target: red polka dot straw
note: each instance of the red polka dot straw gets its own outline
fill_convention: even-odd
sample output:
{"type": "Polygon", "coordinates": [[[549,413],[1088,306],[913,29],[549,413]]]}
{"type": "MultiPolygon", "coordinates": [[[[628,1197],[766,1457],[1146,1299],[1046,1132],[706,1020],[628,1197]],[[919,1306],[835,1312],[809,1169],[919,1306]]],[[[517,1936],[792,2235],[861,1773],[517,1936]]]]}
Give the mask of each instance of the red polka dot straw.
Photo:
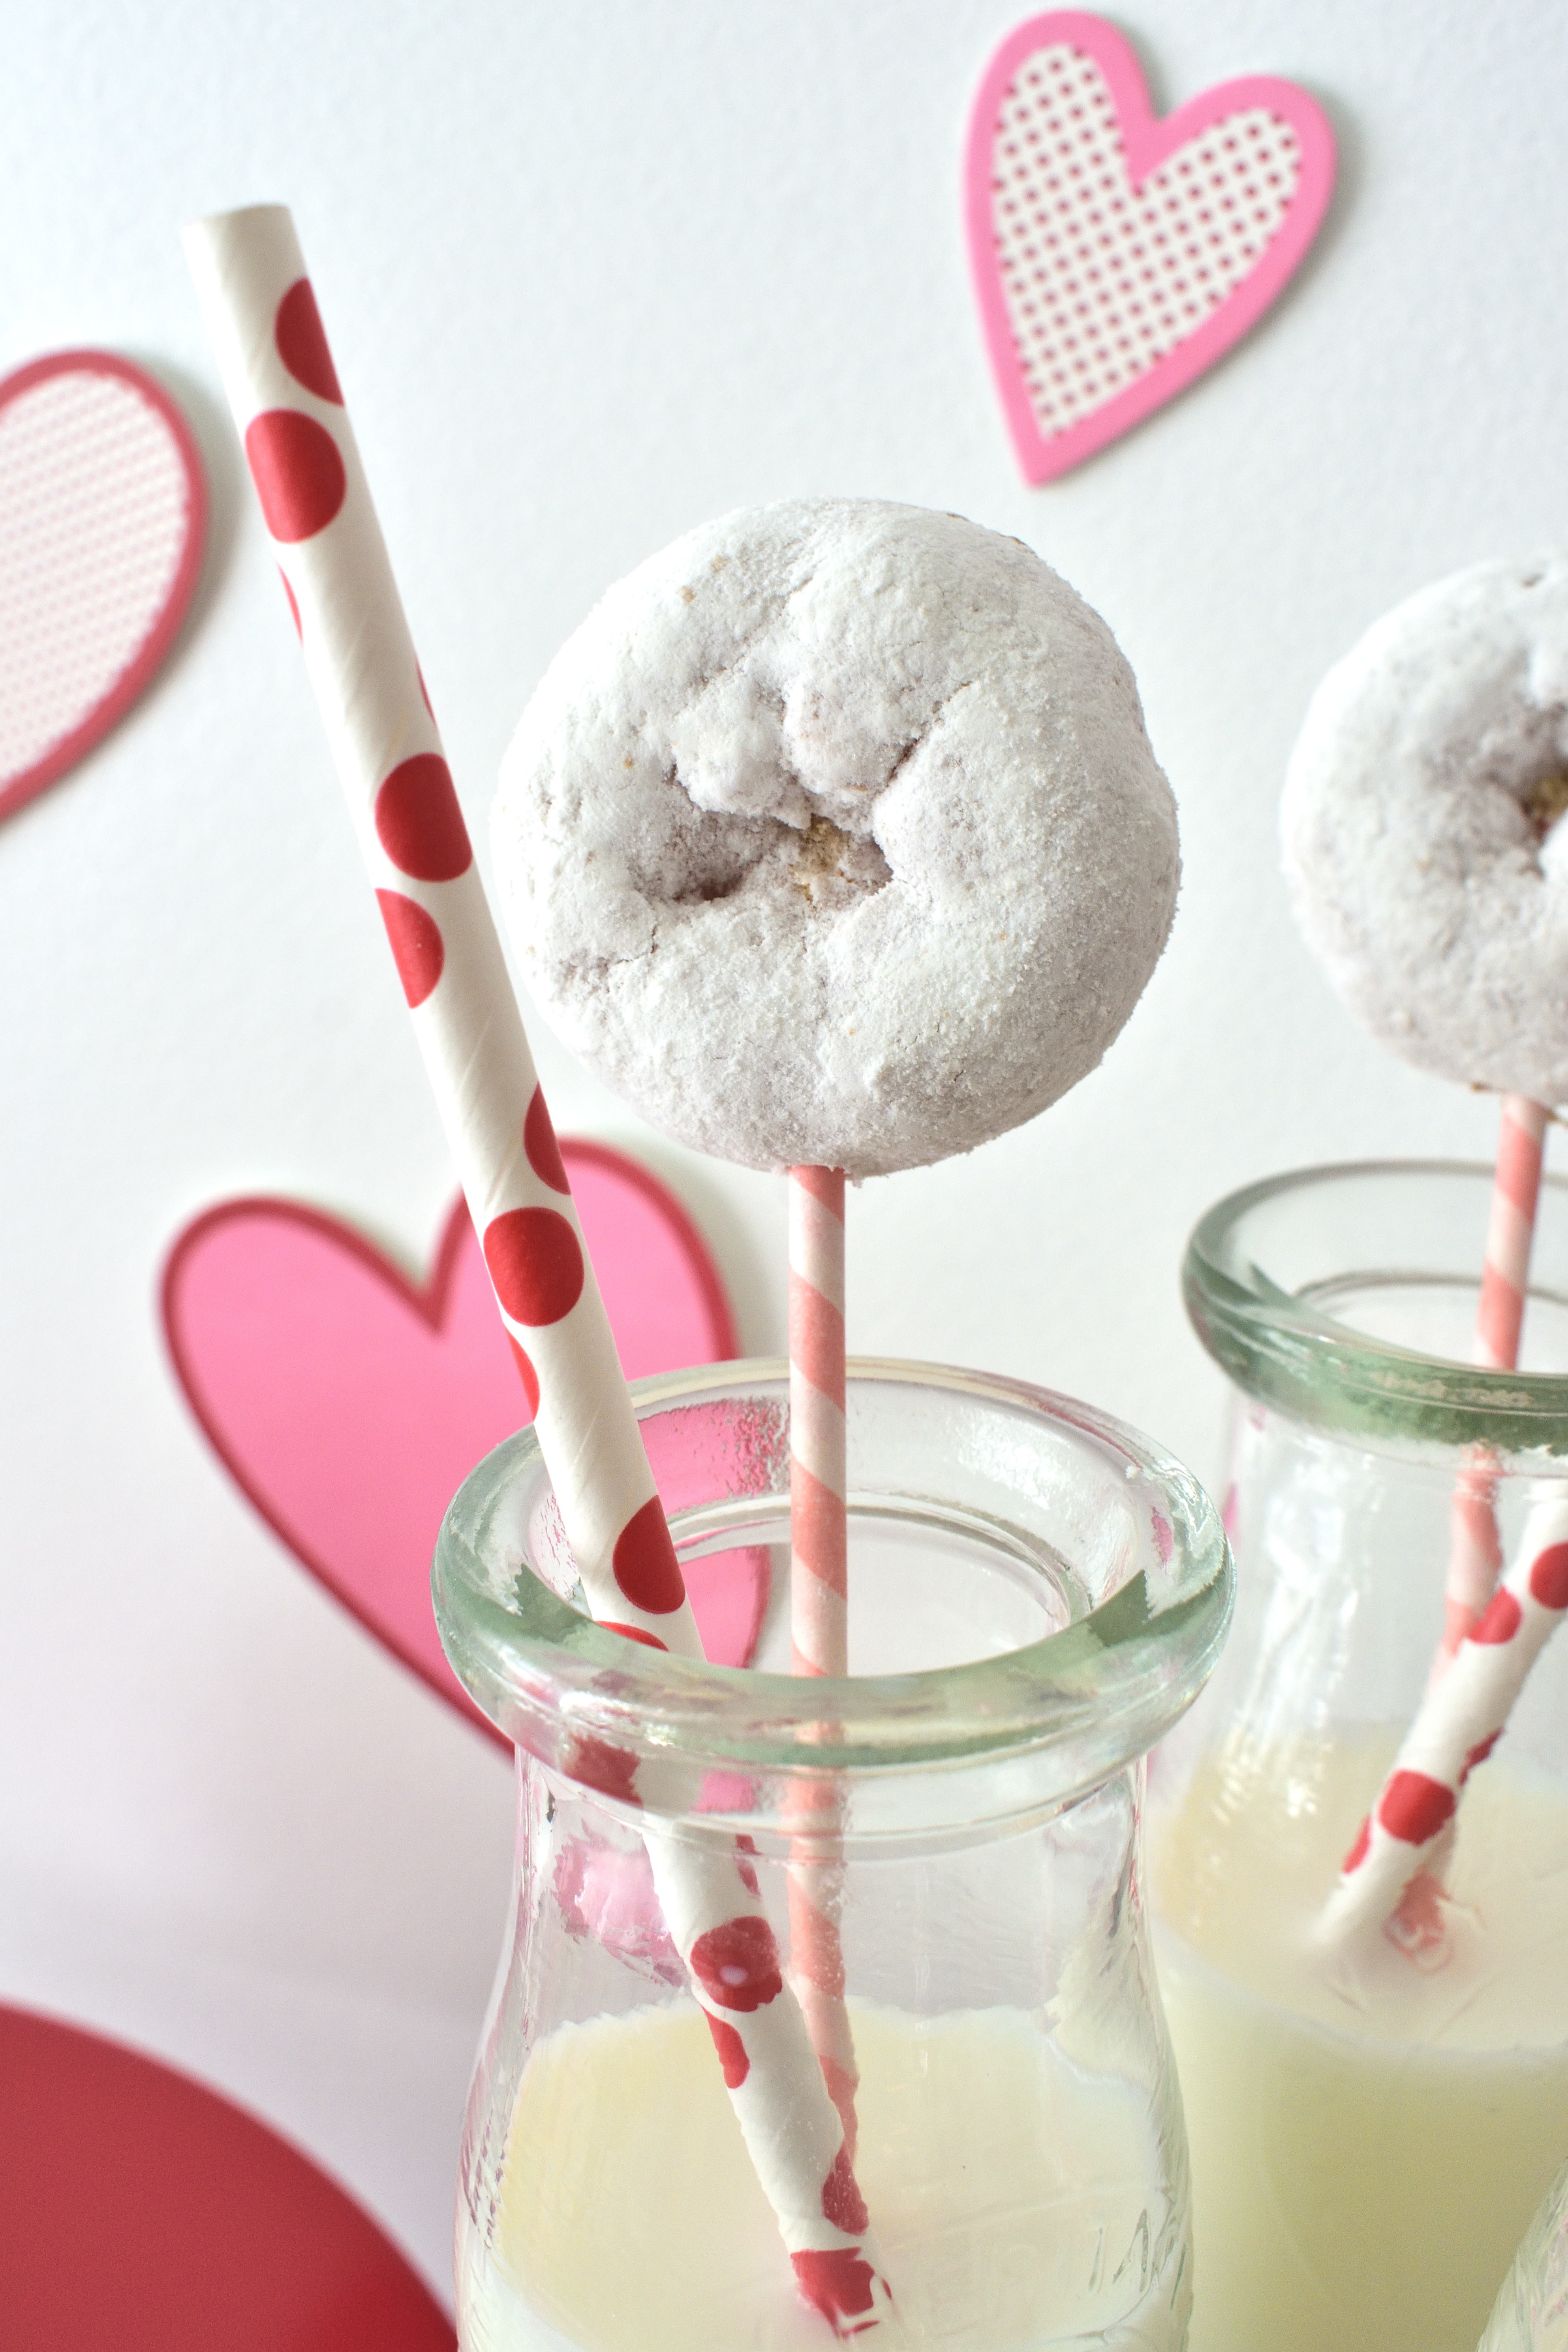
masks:
{"type": "Polygon", "coordinates": [[[1469,1776],[1493,1751],[1535,1658],[1568,1612],[1568,1500],[1562,1482],[1542,1482],[1514,1559],[1481,1616],[1461,1641],[1446,1671],[1430,1687],[1351,1850],[1318,1925],[1321,1941],[1342,1949],[1379,1928],[1419,1959],[1429,1955],[1442,1932],[1426,1915],[1434,1906],[1409,1902],[1410,1888],[1441,1853],[1469,1776]]]}
{"type": "Polygon", "coordinates": [[[262,511],[297,618],[301,644],[406,1000],[508,1331],[539,1384],[537,1430],[591,1610],[651,1632],[669,1649],[701,1654],[577,1220],[436,723],[430,709],[314,297],[287,210],[262,206],[195,225],[186,243],[262,511]],[[634,1522],[661,1556],[663,1577],[641,1577],[638,1600],[620,1584],[616,1547],[634,1522]]]}
{"type": "MultiPolygon", "coordinates": [[[[215,216],[185,230],[185,247],[404,992],[521,1374],[590,1612],[634,1637],[686,1655],[701,1656],[696,1629],[420,672],[300,250],[286,207],[266,206],[215,216]]],[[[734,1848],[692,1856],[650,1819],[647,1837],[668,1919],[716,2037],[742,2128],[804,2291],[843,2336],[876,2325],[889,2308],[836,2112],[815,2061],[799,2006],[782,1978],[749,1862],[734,1848]]],[[[639,1759],[603,1740],[581,1741],[581,1778],[613,1800],[639,1805],[639,1759]]]]}

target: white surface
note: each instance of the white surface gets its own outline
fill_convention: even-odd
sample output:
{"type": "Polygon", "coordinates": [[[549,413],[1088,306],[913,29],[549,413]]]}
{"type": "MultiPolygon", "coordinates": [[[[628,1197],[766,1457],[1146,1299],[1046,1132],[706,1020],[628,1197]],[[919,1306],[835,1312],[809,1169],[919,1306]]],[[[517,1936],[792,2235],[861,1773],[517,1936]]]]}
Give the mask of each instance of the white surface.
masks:
{"type": "MultiPolygon", "coordinates": [[[[0,830],[4,1139],[0,1388],[0,1990],[129,2033],[247,2097],[334,2166],[443,2282],[452,2160],[469,2047],[501,1931],[510,1798],[505,1769],[308,1584],[208,1457],[169,1381],[152,1311],[157,1263],[183,1219],[223,1194],[274,1188],[349,1213],[420,1261],[451,1181],[262,534],[242,488],[175,234],[193,214],[267,198],[293,205],[464,799],[479,841],[496,764],[529,689],[604,584],[694,521],[746,500],[843,491],[952,508],[1030,541],[1106,615],[1138,673],[1152,739],[1181,806],[1186,881],[1172,948],[1106,1066],[1042,1120],[966,1160],[869,1186],[850,1204],[852,1343],[1015,1370],[1094,1398],[1214,1466],[1221,1391],[1181,1318],[1175,1268],[1192,1219],[1234,1184],[1317,1158],[1489,1150],[1492,1109],[1382,1055],[1341,1012],[1290,927],[1275,846],[1276,802],[1289,745],[1317,677],[1379,612],[1430,578],[1568,529],[1568,155],[1560,114],[1568,33],[1552,0],[1482,11],[1455,0],[1151,0],[1130,20],[1163,110],[1219,78],[1258,69],[1300,78],[1328,106],[1342,145],[1342,188],[1316,252],[1275,314],[1180,404],[1055,487],[1018,478],[988,376],[962,261],[958,157],[970,92],[1021,0],[630,0],[217,8],[10,0],[5,17],[4,367],[69,342],[115,345],[155,365],[189,405],[214,478],[215,545],[193,625],[163,682],[80,772],[0,830]]],[[[752,1345],[782,1337],[784,1186],[652,1146],[722,1255],[752,1345]]],[[[639,1130],[541,1034],[544,1078],[563,1129],[639,1142],[639,1130]]]]}

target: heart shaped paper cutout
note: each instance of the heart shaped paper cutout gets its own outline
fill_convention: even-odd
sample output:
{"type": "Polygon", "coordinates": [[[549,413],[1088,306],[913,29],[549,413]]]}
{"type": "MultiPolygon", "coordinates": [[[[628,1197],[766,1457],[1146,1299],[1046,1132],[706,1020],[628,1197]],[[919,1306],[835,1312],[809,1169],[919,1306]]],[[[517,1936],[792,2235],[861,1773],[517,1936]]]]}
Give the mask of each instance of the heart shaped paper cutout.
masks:
{"type": "Polygon", "coordinates": [[[172,646],[199,576],[207,509],[205,479],[190,429],[168,394],[144,370],[109,352],[68,350],[37,360],[0,380],[0,818],[8,815],[58,779],[109,731],[147,688],[172,646]]]}
{"type": "Polygon", "coordinates": [[[1247,77],[1215,87],[1163,121],[1153,116],[1138,61],[1125,39],[1100,16],[1074,11],[1039,16],[1007,37],[987,67],[972,114],[966,161],[966,216],[972,265],[988,350],[1022,470],[1031,483],[1058,478],[1158,409],[1215,363],[1279,296],[1308,251],[1331,198],[1334,173],[1333,135],[1320,106],[1300,87],[1274,77],[1247,77]]]}
{"type": "MultiPolygon", "coordinates": [[[[447,1219],[428,1281],[416,1286],[361,1235],[331,1216],[286,1199],[247,1198],[222,1203],[198,1216],[175,1240],[162,1279],[162,1317],[175,1371],[197,1421],[237,1483],[290,1550],[394,1654],[489,1732],[447,1664],[435,1626],[429,1594],[430,1562],[442,1517],[457,1487],[479,1459],[531,1417],[466,1207],[460,1197],[447,1219]]],[[[606,1146],[563,1138],[562,1154],[627,1379],[734,1356],[734,1321],[711,1255],[682,1206],[647,1170],[606,1146]]],[[[752,1654],[767,1596],[767,1551],[748,1549],[691,1563],[688,1587],[709,1657],[740,1664],[752,1654]]]]}
{"type": "Polygon", "coordinates": [[[98,2345],[127,2352],[455,2352],[452,2326],[424,2284],[372,2219],[300,2151],[223,2097],[155,2060],[66,2023],[0,2005],[0,2300],[4,2341],[29,2352],[78,2352],[98,2345]]]}

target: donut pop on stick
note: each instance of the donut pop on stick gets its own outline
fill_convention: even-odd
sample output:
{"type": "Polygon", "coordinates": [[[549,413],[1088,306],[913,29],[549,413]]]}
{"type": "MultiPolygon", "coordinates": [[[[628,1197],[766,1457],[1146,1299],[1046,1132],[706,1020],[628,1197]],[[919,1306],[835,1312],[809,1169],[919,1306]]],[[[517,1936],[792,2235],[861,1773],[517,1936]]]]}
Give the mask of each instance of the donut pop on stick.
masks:
{"type": "MultiPolygon", "coordinates": [[[[1425,591],[1380,621],[1319,688],[1291,762],[1282,807],[1286,868],[1300,925],[1347,1005],[1381,1040],[1420,1066],[1502,1093],[1504,1112],[1474,1352],[1477,1360],[1510,1369],[1517,1360],[1547,1106],[1568,1099],[1568,1024],[1560,1013],[1568,986],[1568,833],[1557,823],[1568,803],[1568,557],[1485,562],[1425,591]]],[[[1466,1777],[1493,1747],[1529,1664],[1557,1615],[1505,1587],[1489,1601],[1500,1559],[1489,1466],[1471,1460],[1457,1484],[1443,1650],[1419,1715],[1347,1861],[1321,1925],[1331,1944],[1375,1923],[1418,1958],[1440,1937],[1428,1891],[1452,1836],[1452,1816],[1466,1777]],[[1521,1639],[1498,1633],[1514,1604],[1522,1611],[1521,1639]]],[[[1543,1539],[1533,1517],[1517,1570],[1528,1580],[1543,1539]]]]}
{"type": "MultiPolygon", "coordinates": [[[[961,1152],[1035,1115],[1093,1066],[1132,1008],[1166,940],[1178,878],[1174,809],[1146,739],[1131,676],[1104,625],[1029,550],[957,518],[873,502],[816,499],[740,511],[688,534],[613,589],[550,667],[508,752],[494,819],[498,866],[516,945],[536,997],[587,1063],[668,1132],[742,1164],[790,1171],[793,1636],[797,1670],[846,1673],[842,1183],[961,1152]]],[[[837,1916],[838,1817],[832,1787],[799,1777],[791,1888],[793,1963],[825,2074],[852,2134],[854,2074],[837,1916]]]]}
{"type": "MultiPolygon", "coordinates": [[[[288,210],[267,205],[198,222],[184,233],[188,259],[300,630],[309,669],[500,1307],[535,1414],[536,1430],[592,1614],[618,1629],[689,1656],[702,1653],[469,845],[288,210]]],[[[741,2126],[804,2291],[839,2333],[860,2333],[889,2308],[837,2116],[824,2089],[797,2004],[784,1986],[751,1867],[738,1852],[693,1855],[651,1829],[647,1841],[666,1918],[709,2020],[741,2126]]],[[[616,1794],[627,1793],[612,1758],[616,1794]]]]}

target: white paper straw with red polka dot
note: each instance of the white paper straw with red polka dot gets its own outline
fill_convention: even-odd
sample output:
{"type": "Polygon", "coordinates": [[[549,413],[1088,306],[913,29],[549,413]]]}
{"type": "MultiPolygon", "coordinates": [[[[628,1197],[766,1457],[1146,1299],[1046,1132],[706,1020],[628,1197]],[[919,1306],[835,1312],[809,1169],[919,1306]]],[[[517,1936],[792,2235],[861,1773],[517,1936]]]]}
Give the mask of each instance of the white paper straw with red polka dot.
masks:
{"type": "MultiPolygon", "coordinates": [[[[805,1164],[790,1170],[788,1190],[788,1307],[790,1409],[792,1661],[796,1674],[839,1677],[847,1675],[847,1538],[845,1323],[845,1177],[842,1171],[805,1164]]],[[[826,2083],[840,2116],[850,2153],[856,2147],[858,2068],[847,2010],[840,1926],[844,1883],[839,1794],[829,1782],[802,1778],[791,1792],[792,1849],[788,1872],[792,1977],[826,2083]]]]}
{"type": "Polygon", "coordinates": [[[757,1907],[758,1883],[747,1862],[717,1851],[706,1856],[650,1829],[647,1843],[666,1920],[699,1994],[754,2168],[773,2206],[800,2290],[843,2337],[873,2330],[891,2315],[892,2305],[855,2174],[852,2145],[823,2082],[802,2007],[788,1994],[775,1937],[757,1907]],[[778,2085],[808,2080],[816,2094],[790,2109],[780,2104],[778,2085]]]}
{"type": "Polygon", "coordinates": [[[1441,1948],[1440,1922],[1401,1916],[1402,1897],[1448,1839],[1464,1785],[1495,1748],[1534,1660],[1568,1612],[1568,1488],[1559,1482],[1542,1482],[1525,1525],[1518,1554],[1477,1622],[1461,1641],[1445,1674],[1430,1687],[1342,1868],[1318,1925],[1321,1941],[1341,1949],[1380,1927],[1415,1954],[1441,1948]]]}
{"type": "Polygon", "coordinates": [[[268,206],[220,216],[186,231],[187,250],[317,698],[428,1073],[525,1387],[569,1541],[594,1614],[690,1654],[700,1648],[558,1150],[291,223],[285,209],[268,206]]]}
{"type": "MultiPolygon", "coordinates": [[[[1547,1108],[1525,1096],[1503,1097],[1492,1200],[1472,1355],[1477,1364],[1504,1370],[1517,1368],[1542,1170],[1547,1108]]],[[[1445,1600],[1445,1632],[1435,1671],[1440,1674],[1485,1609],[1495,1588],[1502,1559],[1495,1511],[1497,1465],[1489,1449],[1476,1448],[1457,1477],[1452,1510],[1452,1536],[1445,1600]]]]}
{"type": "MultiPolygon", "coordinates": [[[[184,234],[188,258],[426,1066],[510,1340],[590,1612],[632,1637],[694,1657],[701,1648],[430,707],[291,219],[285,207],[263,205],[195,223],[184,234]]],[[[731,1848],[697,1857],[662,1832],[648,1841],[673,1929],[721,2048],[738,2115],[803,2289],[842,2335],[876,2324],[889,2304],[864,2228],[838,2118],[811,2056],[798,2006],[761,1957],[773,1945],[750,1865],[731,1848]]],[[[636,1759],[606,1750],[584,1759],[605,1793],[637,1804],[636,1759]]]]}

